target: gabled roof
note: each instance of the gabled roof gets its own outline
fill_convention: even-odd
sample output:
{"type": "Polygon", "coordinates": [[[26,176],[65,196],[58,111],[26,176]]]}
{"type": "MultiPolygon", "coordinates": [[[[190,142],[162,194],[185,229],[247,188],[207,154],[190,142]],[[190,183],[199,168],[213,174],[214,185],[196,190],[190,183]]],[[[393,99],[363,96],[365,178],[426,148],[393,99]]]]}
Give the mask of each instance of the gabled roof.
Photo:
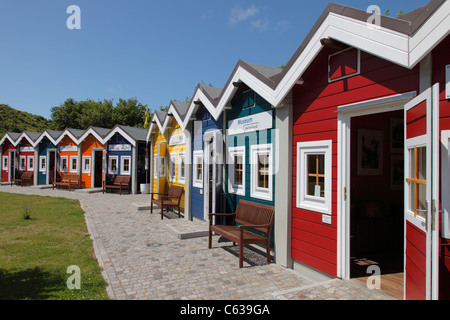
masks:
{"type": "Polygon", "coordinates": [[[192,98],[185,116],[179,124],[182,129],[185,130],[192,117],[196,112],[199,106],[202,105],[207,108],[208,111],[212,114],[210,110],[215,110],[215,107],[221,94],[223,89],[218,87],[209,86],[201,85],[203,84],[198,84],[192,98]]]}
{"type": "Polygon", "coordinates": [[[107,134],[104,139],[105,143],[109,140],[117,133],[121,134],[124,138],[128,140],[133,146],[136,146],[136,143],[140,141],[146,141],[147,131],[146,129],[140,128],[131,127],[117,124],[119,125],[114,126],[107,134]]]}
{"type": "Polygon", "coordinates": [[[56,146],[56,139],[57,139],[60,134],[61,136],[62,131],[50,130],[45,130],[45,131],[41,133],[41,134],[35,142],[35,145],[37,145],[41,142],[44,137],[47,137],[52,144],[56,146]]]}
{"type": "Polygon", "coordinates": [[[9,140],[12,145],[15,146],[16,146],[16,141],[19,137],[21,134],[22,133],[8,132],[4,134],[4,135],[0,141],[0,145],[2,145],[3,144],[5,140],[9,140]]]}
{"type": "Polygon", "coordinates": [[[69,136],[69,137],[72,141],[78,145],[81,141],[79,140],[83,135],[85,132],[85,130],[77,129],[67,128],[62,131],[62,132],[55,141],[58,145],[65,136],[69,136]]]}
{"type": "Polygon", "coordinates": [[[105,138],[110,131],[111,129],[90,126],[83,134],[79,139],[79,142],[81,142],[90,134],[92,134],[100,143],[105,144],[106,141],[105,138]]]}
{"type": "Polygon", "coordinates": [[[412,69],[443,39],[449,34],[450,26],[450,1],[440,0],[431,0],[428,4],[397,18],[380,15],[379,25],[370,24],[373,13],[333,3],[327,6],[304,40],[283,69],[258,65],[239,60],[218,98],[212,99],[207,97],[202,87],[197,87],[189,109],[188,115],[183,123],[184,130],[197,107],[196,103],[201,102],[216,120],[227,106],[237,90],[237,84],[243,82],[273,106],[278,107],[282,105],[284,100],[295,84],[302,84],[302,75],[319,53],[323,47],[322,41],[326,39],[333,40],[369,53],[406,68],[412,69]]]}
{"type": "Polygon", "coordinates": [[[34,148],[36,145],[36,141],[39,137],[42,134],[39,132],[23,131],[20,135],[15,141],[15,146],[16,146],[20,143],[22,139],[26,139],[34,148]]]}
{"type": "Polygon", "coordinates": [[[165,120],[167,116],[167,111],[155,110],[149,129],[147,133],[146,140],[148,142],[152,133],[153,133],[154,129],[158,128],[161,133],[164,133],[163,129],[165,120]]]}

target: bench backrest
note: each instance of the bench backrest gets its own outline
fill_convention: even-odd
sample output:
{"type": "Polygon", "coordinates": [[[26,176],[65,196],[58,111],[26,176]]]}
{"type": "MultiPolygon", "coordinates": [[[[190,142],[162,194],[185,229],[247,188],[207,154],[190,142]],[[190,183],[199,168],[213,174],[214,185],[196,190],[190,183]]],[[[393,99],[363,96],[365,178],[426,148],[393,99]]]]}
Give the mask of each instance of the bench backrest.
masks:
{"type": "Polygon", "coordinates": [[[272,225],[274,220],[274,207],[267,205],[249,201],[241,199],[239,202],[235,214],[236,212],[235,222],[243,224],[262,225],[266,224],[268,225],[272,225]]]}
{"type": "Polygon", "coordinates": [[[114,176],[112,180],[112,183],[115,184],[129,184],[130,182],[131,177],[129,176],[114,176]]]}
{"type": "Polygon", "coordinates": [[[61,181],[74,181],[78,182],[80,179],[80,175],[78,174],[72,174],[62,173],[61,181]]]}
{"type": "Polygon", "coordinates": [[[180,202],[183,192],[183,187],[181,186],[171,185],[169,188],[167,197],[170,199],[180,202]]]}
{"type": "Polygon", "coordinates": [[[24,172],[23,174],[22,172],[21,179],[21,180],[25,180],[33,178],[33,173],[31,172],[24,172]]]}

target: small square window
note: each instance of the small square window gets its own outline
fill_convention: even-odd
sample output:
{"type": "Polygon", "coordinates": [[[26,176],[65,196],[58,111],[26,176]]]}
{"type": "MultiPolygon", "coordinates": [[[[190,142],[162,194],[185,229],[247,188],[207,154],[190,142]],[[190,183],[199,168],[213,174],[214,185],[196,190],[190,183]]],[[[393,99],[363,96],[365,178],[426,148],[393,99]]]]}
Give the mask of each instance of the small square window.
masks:
{"type": "Polygon", "coordinates": [[[174,182],[176,182],[176,153],[172,153],[170,154],[169,171],[169,181],[174,182]]]}
{"type": "Polygon", "coordinates": [[[68,169],[68,157],[66,156],[61,156],[60,159],[61,163],[60,164],[60,170],[61,172],[65,172],[66,173],[68,169]]]}
{"type": "Polygon", "coordinates": [[[82,161],[82,172],[85,173],[89,174],[91,170],[90,168],[91,166],[91,157],[89,156],[83,156],[82,161]]]}
{"type": "Polygon", "coordinates": [[[26,169],[26,156],[20,156],[19,159],[19,170],[21,171],[25,171],[26,169]]]}
{"type": "Polygon", "coordinates": [[[2,170],[8,171],[8,156],[3,156],[2,159],[2,170]]]}
{"type": "Polygon", "coordinates": [[[124,175],[130,175],[131,173],[131,157],[129,156],[122,156],[121,159],[121,174],[124,175]]]}
{"type": "Polygon", "coordinates": [[[272,201],[273,195],[273,186],[272,163],[272,144],[265,144],[263,145],[252,145],[251,148],[250,160],[251,164],[251,187],[250,189],[251,193],[251,197],[272,201]]]}
{"type": "Polygon", "coordinates": [[[325,141],[303,142],[297,143],[297,172],[296,201],[297,207],[313,211],[324,213],[331,214],[331,159],[332,143],[330,139],[325,141]]]}
{"type": "Polygon", "coordinates": [[[195,187],[202,188],[203,186],[203,152],[202,150],[198,150],[193,152],[193,181],[193,186],[195,187]]]}
{"type": "Polygon", "coordinates": [[[78,171],[78,164],[77,162],[78,158],[74,156],[72,157],[70,157],[70,172],[73,173],[77,173],[78,171]]]}
{"type": "Polygon", "coordinates": [[[42,172],[46,172],[46,160],[47,160],[46,156],[40,156],[39,159],[39,171],[42,172]]]}
{"type": "Polygon", "coordinates": [[[109,156],[108,161],[108,173],[110,174],[117,175],[118,173],[118,156],[109,156]]]}
{"type": "Polygon", "coordinates": [[[228,187],[230,193],[240,194],[241,195],[245,195],[245,147],[230,147],[228,150],[228,176],[229,180],[228,187]]]}
{"type": "Polygon", "coordinates": [[[185,154],[184,152],[180,152],[178,155],[178,183],[182,183],[181,184],[185,183],[185,154]]]}

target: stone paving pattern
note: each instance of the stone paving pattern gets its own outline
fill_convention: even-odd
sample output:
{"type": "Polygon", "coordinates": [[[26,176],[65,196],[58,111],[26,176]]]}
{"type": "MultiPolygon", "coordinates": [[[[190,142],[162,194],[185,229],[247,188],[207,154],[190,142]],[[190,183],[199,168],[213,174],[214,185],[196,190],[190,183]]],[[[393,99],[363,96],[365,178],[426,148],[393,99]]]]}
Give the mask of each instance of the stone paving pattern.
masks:
{"type": "MultiPolygon", "coordinates": [[[[172,217],[162,220],[157,209],[151,215],[149,210],[138,210],[131,204],[146,202],[149,198],[149,194],[129,195],[91,193],[62,189],[58,190],[2,185],[0,191],[16,193],[63,197],[80,200],[94,245],[95,253],[108,285],[108,294],[112,299],[127,300],[149,299],[172,300],[176,299],[195,300],[275,300],[351,299],[368,300],[391,299],[387,296],[350,281],[334,279],[328,281],[318,282],[290,269],[272,263],[266,264],[264,251],[259,252],[252,248],[245,248],[244,268],[238,268],[238,248],[222,237],[213,236],[213,249],[208,249],[207,237],[180,239],[172,231],[177,228],[184,229],[194,222],[172,217]]],[[[208,226],[203,222],[193,228],[199,230],[208,226]]]]}

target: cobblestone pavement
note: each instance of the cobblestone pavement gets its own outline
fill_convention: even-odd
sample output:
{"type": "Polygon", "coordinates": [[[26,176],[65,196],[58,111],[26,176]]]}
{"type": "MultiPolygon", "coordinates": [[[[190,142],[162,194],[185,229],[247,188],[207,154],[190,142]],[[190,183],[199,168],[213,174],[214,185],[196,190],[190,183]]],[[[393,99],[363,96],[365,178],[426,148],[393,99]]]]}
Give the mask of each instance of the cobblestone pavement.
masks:
{"type": "Polygon", "coordinates": [[[137,299],[236,300],[269,300],[278,299],[282,300],[343,299],[373,300],[390,299],[386,296],[349,281],[334,279],[328,281],[318,282],[299,273],[275,264],[266,264],[264,253],[250,248],[245,248],[244,268],[238,268],[238,247],[218,236],[213,236],[213,248],[208,250],[207,237],[180,239],[170,231],[178,226],[182,229],[184,225],[194,223],[183,219],[161,219],[158,210],[151,214],[149,210],[138,210],[131,204],[148,200],[150,195],[127,195],[91,193],[76,191],[44,189],[33,187],[6,186],[1,185],[0,192],[5,192],[63,197],[80,200],[94,245],[95,253],[108,285],[108,295],[114,299],[137,299]]]}

